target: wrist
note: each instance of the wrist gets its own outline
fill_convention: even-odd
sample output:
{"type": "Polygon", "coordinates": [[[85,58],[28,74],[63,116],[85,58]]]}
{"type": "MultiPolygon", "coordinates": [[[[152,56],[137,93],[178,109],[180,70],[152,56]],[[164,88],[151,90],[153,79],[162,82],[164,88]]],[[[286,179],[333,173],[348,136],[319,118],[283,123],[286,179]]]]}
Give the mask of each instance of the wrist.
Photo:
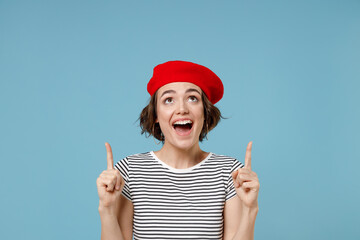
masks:
{"type": "Polygon", "coordinates": [[[118,222],[118,219],[116,215],[111,213],[112,212],[103,211],[99,211],[100,219],[102,223],[111,223],[118,222]]]}
{"type": "Polygon", "coordinates": [[[108,217],[112,216],[116,216],[115,211],[113,210],[114,209],[106,206],[104,206],[101,204],[100,203],[98,209],[100,216],[108,216],[108,217]]]}
{"type": "Polygon", "coordinates": [[[251,206],[247,206],[243,204],[242,209],[243,215],[252,216],[256,216],[259,210],[259,207],[257,201],[256,204],[255,204],[251,206]]]}

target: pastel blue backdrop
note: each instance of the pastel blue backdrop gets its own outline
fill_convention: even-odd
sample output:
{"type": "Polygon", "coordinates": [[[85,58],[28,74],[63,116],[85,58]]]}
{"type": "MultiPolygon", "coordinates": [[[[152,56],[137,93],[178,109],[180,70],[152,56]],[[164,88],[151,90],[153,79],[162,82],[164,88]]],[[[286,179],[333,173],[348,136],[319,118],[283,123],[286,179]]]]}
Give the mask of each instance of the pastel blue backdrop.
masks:
{"type": "Polygon", "coordinates": [[[253,141],[252,162],[253,170],[258,173],[261,184],[259,199],[260,210],[257,218],[255,239],[360,239],[359,221],[360,183],[359,179],[360,65],[360,0],[253,1],[13,1],[0,0],[0,95],[1,109],[0,128],[1,190],[0,239],[100,239],[100,224],[96,178],[106,167],[106,153],[104,143],[109,142],[112,146],[116,161],[130,154],[160,149],[152,139],[140,134],[138,115],[149,99],[146,87],[154,66],[165,61],[178,59],[192,61],[209,67],[224,81],[225,95],[217,105],[228,119],[222,121],[201,146],[204,150],[236,157],[243,162],[247,143],[253,141]]]}

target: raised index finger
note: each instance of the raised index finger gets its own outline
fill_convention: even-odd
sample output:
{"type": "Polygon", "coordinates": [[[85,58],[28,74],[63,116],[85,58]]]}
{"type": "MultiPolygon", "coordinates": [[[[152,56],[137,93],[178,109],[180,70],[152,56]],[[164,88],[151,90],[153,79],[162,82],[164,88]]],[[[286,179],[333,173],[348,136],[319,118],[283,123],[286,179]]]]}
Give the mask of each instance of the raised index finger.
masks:
{"type": "Polygon", "coordinates": [[[107,167],[108,171],[110,169],[114,169],[113,164],[113,157],[112,150],[110,144],[106,142],[105,144],[107,153],[107,167]]]}
{"type": "Polygon", "coordinates": [[[245,157],[245,168],[251,169],[251,152],[252,146],[252,142],[251,140],[248,144],[245,157]]]}

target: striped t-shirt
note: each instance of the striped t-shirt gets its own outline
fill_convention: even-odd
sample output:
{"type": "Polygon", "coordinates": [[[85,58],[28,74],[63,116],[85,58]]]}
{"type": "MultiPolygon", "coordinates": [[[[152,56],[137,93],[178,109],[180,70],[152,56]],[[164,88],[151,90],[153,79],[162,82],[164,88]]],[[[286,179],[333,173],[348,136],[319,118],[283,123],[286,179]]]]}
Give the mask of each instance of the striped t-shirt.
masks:
{"type": "Polygon", "coordinates": [[[135,240],[150,239],[222,239],[223,235],[223,212],[225,201],[237,195],[233,183],[231,173],[238,168],[245,166],[236,159],[222,155],[218,155],[211,153],[202,161],[192,167],[184,169],[177,169],[168,165],[156,157],[153,151],[145,153],[137,154],[129,156],[117,162],[115,166],[120,172],[125,182],[122,194],[133,203],[134,208],[133,229],[133,236],[135,240]]]}

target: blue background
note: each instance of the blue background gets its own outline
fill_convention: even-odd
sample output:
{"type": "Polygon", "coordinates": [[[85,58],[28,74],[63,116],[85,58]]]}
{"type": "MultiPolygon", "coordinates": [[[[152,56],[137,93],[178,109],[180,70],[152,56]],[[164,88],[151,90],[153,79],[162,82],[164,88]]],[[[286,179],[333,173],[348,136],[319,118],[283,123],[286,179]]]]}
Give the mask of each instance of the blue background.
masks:
{"type": "Polygon", "coordinates": [[[253,170],[258,173],[261,185],[259,198],[260,210],[257,218],[255,239],[354,239],[360,236],[358,224],[360,195],[359,167],[360,77],[360,1],[353,0],[257,1],[49,1],[8,1],[0,0],[0,95],[1,109],[0,128],[1,190],[0,239],[100,239],[100,224],[96,178],[106,167],[105,141],[111,143],[116,161],[130,154],[160,149],[152,139],[140,134],[138,115],[149,99],[146,86],[155,65],[170,60],[187,60],[202,64],[213,70],[224,81],[225,95],[217,105],[228,120],[222,120],[201,146],[204,150],[236,157],[243,162],[247,143],[253,141],[252,162],[253,170]]]}

